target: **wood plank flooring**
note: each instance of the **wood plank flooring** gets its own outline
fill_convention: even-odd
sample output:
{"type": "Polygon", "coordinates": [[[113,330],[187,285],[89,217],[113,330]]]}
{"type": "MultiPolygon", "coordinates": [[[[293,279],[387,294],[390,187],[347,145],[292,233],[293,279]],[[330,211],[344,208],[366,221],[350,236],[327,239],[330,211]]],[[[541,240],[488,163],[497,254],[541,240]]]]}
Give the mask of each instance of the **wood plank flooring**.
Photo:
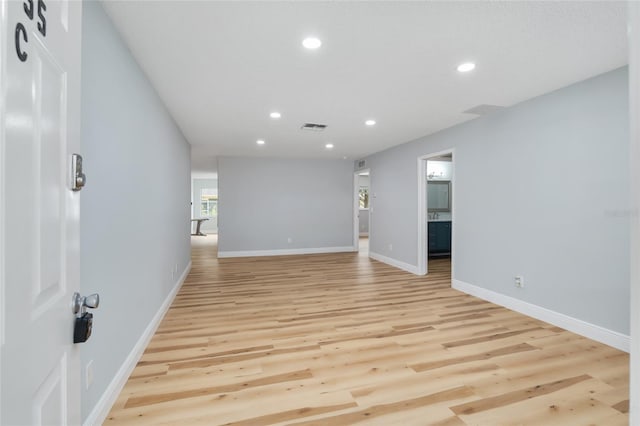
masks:
{"type": "Polygon", "coordinates": [[[215,236],[192,238],[192,271],[104,424],[169,425],[350,425],[358,423],[376,425],[628,425],[628,354],[451,289],[449,260],[430,261],[430,275],[421,278],[353,253],[238,259],[216,259],[215,236]]]}

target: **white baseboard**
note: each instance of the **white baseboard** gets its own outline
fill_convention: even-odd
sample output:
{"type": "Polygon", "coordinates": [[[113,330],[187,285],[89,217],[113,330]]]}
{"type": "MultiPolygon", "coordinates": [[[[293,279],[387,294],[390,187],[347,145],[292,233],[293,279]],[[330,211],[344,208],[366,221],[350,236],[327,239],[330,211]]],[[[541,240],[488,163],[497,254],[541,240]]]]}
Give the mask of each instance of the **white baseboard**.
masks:
{"type": "Polygon", "coordinates": [[[331,253],[350,252],[357,251],[355,247],[351,246],[344,247],[332,247],[312,248],[290,249],[263,250],[243,251],[218,251],[218,258],[247,257],[274,256],[293,255],[312,254],[331,253]]]}
{"type": "Polygon", "coordinates": [[[93,409],[83,423],[83,426],[91,426],[102,425],[106,419],[112,407],[146,348],[157,329],[166,312],[168,310],[190,271],[192,262],[190,261],[171,291],[133,348],[93,409]]]}
{"type": "Polygon", "coordinates": [[[369,252],[369,257],[376,260],[381,262],[395,267],[417,275],[418,275],[418,268],[416,265],[412,265],[389,257],[373,252],[369,252]]]}
{"type": "Polygon", "coordinates": [[[581,320],[508,296],[471,284],[454,279],[452,282],[452,288],[491,302],[523,314],[554,325],[615,348],[626,352],[630,352],[630,336],[607,329],[581,320]]]}

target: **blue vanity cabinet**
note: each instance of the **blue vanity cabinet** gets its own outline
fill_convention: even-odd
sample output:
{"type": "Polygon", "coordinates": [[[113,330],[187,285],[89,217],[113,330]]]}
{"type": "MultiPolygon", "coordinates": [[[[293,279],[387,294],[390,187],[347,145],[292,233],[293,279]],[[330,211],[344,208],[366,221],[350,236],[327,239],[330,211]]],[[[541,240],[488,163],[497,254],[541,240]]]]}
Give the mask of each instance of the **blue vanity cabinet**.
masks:
{"type": "Polygon", "coordinates": [[[432,221],[428,223],[428,251],[430,256],[443,255],[449,255],[451,251],[451,221],[432,221]]]}

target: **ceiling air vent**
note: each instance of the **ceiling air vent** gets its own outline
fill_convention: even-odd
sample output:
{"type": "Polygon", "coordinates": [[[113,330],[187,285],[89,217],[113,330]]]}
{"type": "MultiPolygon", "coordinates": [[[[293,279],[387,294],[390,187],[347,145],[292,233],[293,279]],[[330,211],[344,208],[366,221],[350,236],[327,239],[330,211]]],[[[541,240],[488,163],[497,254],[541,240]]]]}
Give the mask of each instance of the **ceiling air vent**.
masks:
{"type": "Polygon", "coordinates": [[[505,107],[501,106],[486,104],[482,104],[462,112],[469,114],[473,114],[482,116],[487,115],[505,109],[505,107]]]}
{"type": "Polygon", "coordinates": [[[324,131],[326,129],[327,125],[323,124],[311,123],[304,123],[301,127],[302,130],[318,132],[324,131]]]}

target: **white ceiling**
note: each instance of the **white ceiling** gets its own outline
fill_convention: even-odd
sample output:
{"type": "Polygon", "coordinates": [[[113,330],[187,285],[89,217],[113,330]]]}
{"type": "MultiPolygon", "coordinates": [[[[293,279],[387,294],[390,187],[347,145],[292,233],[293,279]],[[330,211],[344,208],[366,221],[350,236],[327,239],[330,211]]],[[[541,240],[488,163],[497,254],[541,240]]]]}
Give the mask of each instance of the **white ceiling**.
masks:
{"type": "Polygon", "coordinates": [[[193,147],[194,168],[208,168],[218,155],[283,156],[355,159],[477,117],[461,112],[481,104],[508,106],[627,64],[626,2],[296,2],[130,1],[105,2],[105,7],[137,59],[193,147]],[[315,35],[323,41],[322,48],[312,52],[301,47],[303,37],[315,35]],[[329,125],[324,133],[303,132],[299,128],[304,122],[315,122],[329,125]],[[474,61],[478,68],[467,74],[457,73],[456,66],[464,61],[474,61]],[[283,114],[280,120],[269,119],[269,112],[277,110],[283,114]],[[379,124],[369,128],[363,123],[373,117],[379,124]],[[328,141],[336,146],[331,152],[323,147],[328,141]],[[256,139],[266,139],[265,146],[256,146],[256,139]]]}

